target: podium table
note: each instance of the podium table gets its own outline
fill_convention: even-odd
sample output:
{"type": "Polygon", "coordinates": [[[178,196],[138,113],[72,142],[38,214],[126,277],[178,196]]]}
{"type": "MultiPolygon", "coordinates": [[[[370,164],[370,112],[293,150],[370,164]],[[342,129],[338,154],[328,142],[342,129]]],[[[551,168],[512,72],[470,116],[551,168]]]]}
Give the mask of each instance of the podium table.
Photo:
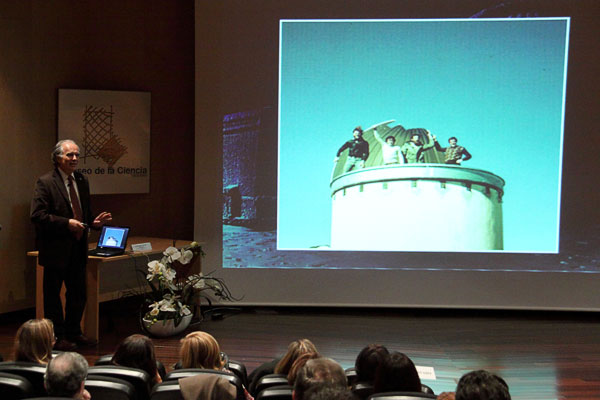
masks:
{"type": "MultiPolygon", "coordinates": [[[[133,258],[139,258],[161,254],[168,246],[174,246],[178,248],[190,244],[192,241],[179,240],[173,241],[172,239],[139,236],[128,238],[128,249],[130,244],[151,243],[152,250],[140,252],[127,251],[124,255],[109,257],[105,257],[89,256],[86,271],[86,284],[87,300],[82,323],[82,331],[88,338],[98,340],[99,338],[99,303],[101,302],[100,285],[101,272],[104,266],[109,265],[106,263],[112,263],[129,260],[133,258]]],[[[39,264],[38,251],[32,251],[27,253],[28,256],[36,257],[36,318],[44,318],[43,284],[44,267],[39,264]]],[[[200,256],[197,262],[192,267],[192,272],[199,273],[201,269],[200,264],[200,256]]],[[[61,295],[64,308],[65,301],[64,294],[65,289],[63,284],[61,295]]],[[[91,248],[95,248],[96,242],[89,244],[91,248]]],[[[146,260],[143,260],[143,265],[146,266],[146,260]]],[[[140,288],[145,290],[145,287],[140,288]]]]}

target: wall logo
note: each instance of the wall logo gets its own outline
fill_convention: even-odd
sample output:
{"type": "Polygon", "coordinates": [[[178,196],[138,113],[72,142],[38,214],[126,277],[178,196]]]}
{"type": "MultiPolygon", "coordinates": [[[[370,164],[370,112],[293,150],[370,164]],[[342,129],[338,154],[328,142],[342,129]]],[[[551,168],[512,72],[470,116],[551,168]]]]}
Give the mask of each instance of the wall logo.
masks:
{"type": "Polygon", "coordinates": [[[123,145],[121,139],[114,133],[113,122],[113,116],[114,114],[112,105],[108,108],[86,105],[83,114],[83,153],[82,158],[85,164],[88,157],[103,160],[110,169],[121,157],[127,153],[127,147],[123,145]]]}

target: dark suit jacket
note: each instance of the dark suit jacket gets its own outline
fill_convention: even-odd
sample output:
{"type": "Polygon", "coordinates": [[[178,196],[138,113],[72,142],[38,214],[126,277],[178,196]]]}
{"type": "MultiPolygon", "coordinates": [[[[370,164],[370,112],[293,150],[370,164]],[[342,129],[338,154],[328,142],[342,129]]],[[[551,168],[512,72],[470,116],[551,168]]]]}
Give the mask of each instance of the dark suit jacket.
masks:
{"type": "MultiPolygon", "coordinates": [[[[39,251],[39,263],[44,266],[62,268],[66,266],[74,252],[78,252],[84,265],[87,259],[87,230],[79,242],[68,228],[68,220],[73,217],[73,211],[70,204],[69,195],[58,170],[56,169],[39,178],[36,184],[31,206],[30,217],[36,228],[36,247],[39,251]]],[[[93,221],[92,213],[90,207],[90,193],[87,177],[75,171],[74,175],[78,190],[83,214],[83,222],[91,225],[93,221]]]]}

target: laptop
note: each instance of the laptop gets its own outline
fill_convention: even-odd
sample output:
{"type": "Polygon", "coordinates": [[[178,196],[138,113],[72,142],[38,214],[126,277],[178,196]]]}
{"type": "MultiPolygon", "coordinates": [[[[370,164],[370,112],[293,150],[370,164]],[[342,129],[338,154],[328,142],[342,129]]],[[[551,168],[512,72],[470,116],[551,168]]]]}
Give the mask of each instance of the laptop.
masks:
{"type": "Polygon", "coordinates": [[[89,250],[88,254],[92,256],[107,257],[115,256],[124,254],[127,242],[128,233],[130,228],[126,227],[110,226],[104,225],[100,234],[96,248],[89,250]]]}

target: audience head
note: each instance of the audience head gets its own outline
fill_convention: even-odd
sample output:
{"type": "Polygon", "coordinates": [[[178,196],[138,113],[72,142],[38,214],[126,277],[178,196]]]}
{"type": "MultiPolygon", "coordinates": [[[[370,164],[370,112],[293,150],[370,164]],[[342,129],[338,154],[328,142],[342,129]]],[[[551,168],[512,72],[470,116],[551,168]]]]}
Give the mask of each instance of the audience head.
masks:
{"type": "Polygon", "coordinates": [[[119,343],[111,361],[114,364],[122,366],[140,369],[146,371],[153,380],[157,375],[157,366],[154,345],[151,339],[141,334],[133,334],[119,343]]]}
{"type": "Polygon", "coordinates": [[[198,368],[219,370],[223,368],[225,364],[221,356],[220,346],[213,336],[205,332],[200,331],[196,331],[189,334],[181,340],[180,356],[181,360],[182,368],[198,368]]]}
{"type": "Polygon", "coordinates": [[[48,319],[31,319],[20,326],[16,334],[14,345],[15,361],[26,361],[46,364],[52,357],[52,349],[55,342],[55,336],[52,322],[48,319]]]}
{"type": "Polygon", "coordinates": [[[71,352],[60,353],[48,362],[47,368],[44,377],[44,383],[49,396],[75,397],[80,398],[84,391],[84,382],[86,378],[88,369],[88,364],[84,357],[77,353],[71,352]]]}
{"type": "Polygon", "coordinates": [[[301,355],[305,353],[316,353],[317,351],[316,347],[310,340],[306,339],[301,339],[294,341],[289,344],[287,352],[277,364],[274,370],[274,373],[287,375],[289,372],[295,360],[301,355]]]}
{"type": "Polygon", "coordinates": [[[507,383],[501,377],[484,370],[476,370],[468,373],[462,376],[458,383],[455,395],[455,400],[511,400],[507,383]]]}
{"type": "Polygon", "coordinates": [[[414,364],[410,358],[404,354],[399,352],[394,352],[385,357],[385,358],[377,370],[374,383],[374,393],[396,391],[421,392],[421,382],[414,364]]]}
{"type": "Polygon", "coordinates": [[[309,353],[305,353],[301,355],[295,360],[290,369],[287,375],[287,379],[289,384],[293,387],[297,375],[299,370],[305,365],[308,360],[312,359],[321,358],[320,354],[316,352],[311,352],[309,353]]]}
{"type": "Polygon", "coordinates": [[[378,367],[389,354],[389,352],[385,346],[374,344],[370,344],[361,350],[361,351],[357,357],[355,364],[355,368],[358,382],[364,382],[373,383],[375,378],[375,374],[378,367]]]}
{"type": "Polygon", "coordinates": [[[299,370],[294,384],[293,397],[294,400],[304,400],[304,395],[311,387],[313,391],[318,391],[327,387],[341,389],[343,390],[348,388],[347,379],[345,373],[340,364],[329,358],[319,358],[308,360],[304,366],[299,370]]]}
{"type": "Polygon", "coordinates": [[[307,390],[304,395],[304,400],[358,400],[358,398],[347,388],[330,387],[326,386],[322,387],[318,385],[307,390]]]}

